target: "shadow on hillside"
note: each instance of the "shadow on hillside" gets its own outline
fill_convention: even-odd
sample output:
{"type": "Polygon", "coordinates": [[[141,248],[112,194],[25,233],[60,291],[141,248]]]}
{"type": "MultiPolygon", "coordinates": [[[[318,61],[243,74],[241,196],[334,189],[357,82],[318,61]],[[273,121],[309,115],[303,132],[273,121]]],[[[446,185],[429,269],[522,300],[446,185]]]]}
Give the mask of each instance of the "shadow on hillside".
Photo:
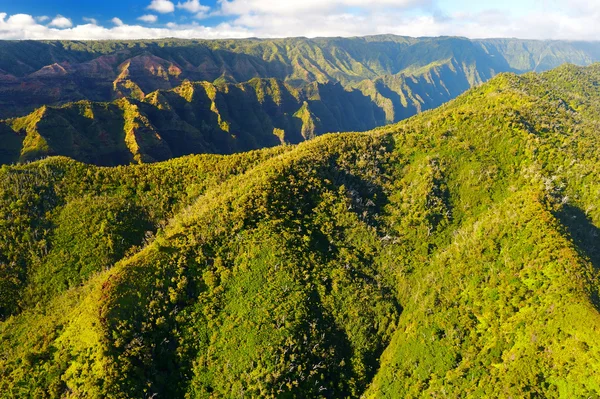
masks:
{"type": "MultiPolygon", "coordinates": [[[[556,215],[557,217],[566,228],[569,234],[578,248],[591,262],[596,270],[600,270],[600,230],[587,216],[583,210],[571,205],[565,205],[556,215]]],[[[590,296],[596,308],[600,310],[600,294],[596,291],[591,291],[590,296]]]]}

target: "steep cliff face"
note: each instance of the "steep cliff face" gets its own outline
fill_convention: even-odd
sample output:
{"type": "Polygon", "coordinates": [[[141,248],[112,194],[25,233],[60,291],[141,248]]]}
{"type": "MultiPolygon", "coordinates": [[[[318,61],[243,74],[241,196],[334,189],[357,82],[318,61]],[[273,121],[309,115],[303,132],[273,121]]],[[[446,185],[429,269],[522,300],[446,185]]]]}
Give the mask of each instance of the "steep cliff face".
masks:
{"type": "Polygon", "coordinates": [[[158,90],[141,97],[141,101],[130,98],[124,98],[108,103],[81,101],[58,107],[43,107],[24,117],[7,120],[0,125],[13,144],[5,148],[6,160],[23,162],[50,155],[65,155],[81,161],[102,165],[115,165],[133,162],[153,162],[193,153],[217,153],[226,154],[283,144],[294,144],[327,132],[370,129],[385,123],[382,110],[359,90],[345,89],[338,83],[312,84],[300,90],[276,79],[253,79],[246,83],[234,84],[184,81],[180,86],[170,90],[158,90]]]}

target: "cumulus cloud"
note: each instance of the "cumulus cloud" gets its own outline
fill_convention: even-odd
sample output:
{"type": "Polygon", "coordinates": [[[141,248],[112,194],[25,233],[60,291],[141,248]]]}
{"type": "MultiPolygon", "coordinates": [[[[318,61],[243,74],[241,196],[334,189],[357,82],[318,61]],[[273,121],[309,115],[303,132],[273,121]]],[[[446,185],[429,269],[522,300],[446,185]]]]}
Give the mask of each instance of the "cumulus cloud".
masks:
{"type": "Polygon", "coordinates": [[[363,0],[289,0],[283,1],[261,0],[220,0],[222,13],[225,15],[245,15],[252,14],[257,15],[261,14],[270,15],[296,15],[305,13],[312,14],[319,14],[329,11],[341,11],[353,8],[359,8],[369,10],[385,8],[398,9],[404,9],[419,6],[430,6],[433,0],[371,0],[367,1],[363,0]]]}
{"type": "Polygon", "coordinates": [[[94,25],[98,25],[98,21],[94,18],[82,17],[83,21],[87,22],[94,25]]]}
{"type": "Polygon", "coordinates": [[[0,13],[0,38],[5,39],[22,39],[29,35],[36,35],[49,29],[46,27],[37,23],[31,15],[23,14],[17,14],[9,16],[5,13],[0,13]]]}
{"type": "Polygon", "coordinates": [[[198,13],[205,14],[210,10],[210,7],[201,4],[199,0],[189,0],[184,3],[178,2],[177,7],[178,9],[182,9],[188,11],[188,12],[198,14],[198,13]]]}
{"type": "Polygon", "coordinates": [[[415,17],[411,11],[420,11],[423,16],[429,15],[434,7],[434,0],[289,0],[283,1],[261,0],[219,0],[220,7],[219,15],[232,17],[235,25],[242,26],[254,31],[256,36],[270,37],[277,36],[353,36],[384,33],[397,33],[400,28],[404,29],[405,34],[410,31],[417,33],[422,32],[420,17],[415,17]],[[403,24],[398,21],[403,20],[403,24]]]}
{"type": "Polygon", "coordinates": [[[60,15],[58,15],[50,22],[49,26],[52,26],[58,28],[69,28],[73,26],[71,20],[67,18],[60,15]]]}
{"type": "Polygon", "coordinates": [[[152,0],[151,4],[146,8],[161,13],[170,13],[174,11],[175,7],[174,3],[168,0],[152,0]]]}
{"type": "MultiPolygon", "coordinates": [[[[13,15],[8,18],[7,25],[17,27],[23,27],[35,25],[36,23],[35,19],[30,15],[26,14],[16,14],[14,15],[13,15]]],[[[4,13],[0,15],[5,17],[8,14],[4,13]]]]}
{"type": "Polygon", "coordinates": [[[299,36],[353,36],[389,33],[408,36],[427,36],[452,35],[476,38],[499,37],[514,37],[536,39],[597,40],[600,36],[600,1],[571,0],[568,5],[553,2],[553,7],[546,7],[543,0],[527,12],[515,14],[506,7],[502,10],[482,7],[483,11],[446,14],[440,10],[444,3],[439,0],[290,0],[283,1],[261,0],[219,0],[220,7],[219,14],[233,18],[233,25],[243,27],[253,32],[253,36],[264,37],[299,36]]]}
{"type": "Polygon", "coordinates": [[[44,22],[50,19],[50,17],[43,15],[45,16],[41,16],[35,17],[35,20],[39,22],[44,22]]]}
{"type": "Polygon", "coordinates": [[[119,26],[123,26],[124,24],[122,20],[116,17],[115,17],[111,19],[111,21],[114,25],[119,26]]]}
{"type": "Polygon", "coordinates": [[[159,18],[155,15],[149,14],[145,15],[144,15],[137,18],[138,20],[149,23],[156,23],[158,19],[159,18]]]}

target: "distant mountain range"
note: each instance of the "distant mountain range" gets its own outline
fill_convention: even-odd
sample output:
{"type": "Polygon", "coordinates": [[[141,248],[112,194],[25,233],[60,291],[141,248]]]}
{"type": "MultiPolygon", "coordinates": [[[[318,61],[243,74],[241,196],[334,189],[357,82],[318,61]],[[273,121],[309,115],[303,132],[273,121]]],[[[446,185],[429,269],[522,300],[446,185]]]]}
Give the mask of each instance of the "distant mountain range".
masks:
{"type": "Polygon", "coordinates": [[[105,165],[161,160],[190,153],[230,153],[286,143],[296,143],[326,132],[345,131],[362,131],[398,121],[438,106],[502,72],[543,71],[567,62],[586,66],[600,59],[600,43],[505,39],[473,40],[454,37],[414,38],[386,35],[354,38],[317,38],[221,40],[215,41],[189,40],[66,42],[0,41],[0,118],[8,119],[0,123],[0,135],[7,144],[0,150],[0,163],[32,160],[47,155],[67,155],[82,161],[105,165]]]}

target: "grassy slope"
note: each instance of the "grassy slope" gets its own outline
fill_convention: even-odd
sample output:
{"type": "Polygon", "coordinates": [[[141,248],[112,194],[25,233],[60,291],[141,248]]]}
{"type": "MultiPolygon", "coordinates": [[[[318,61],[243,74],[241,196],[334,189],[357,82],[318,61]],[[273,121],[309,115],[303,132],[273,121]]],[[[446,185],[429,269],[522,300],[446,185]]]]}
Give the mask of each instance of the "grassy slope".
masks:
{"type": "MultiPolygon", "coordinates": [[[[295,397],[415,397],[448,396],[587,397],[600,394],[597,378],[600,362],[597,230],[600,224],[597,128],[600,69],[567,66],[542,75],[502,75],[446,105],[402,123],[366,134],[327,135],[295,147],[224,157],[191,157],[150,166],[98,169],[59,159],[3,169],[5,178],[70,165],[93,175],[118,177],[124,186],[135,171],[168,170],[179,164],[182,190],[192,182],[200,188],[192,195],[158,184],[147,200],[138,190],[123,196],[144,209],[153,210],[163,195],[174,192],[172,211],[144,218],[154,223],[175,214],[142,249],[131,250],[110,268],[82,274],[76,284],[48,291],[49,279],[23,279],[23,292],[45,292],[47,304],[22,302],[1,325],[0,390],[6,397],[27,393],[36,396],[142,397],[157,394],[166,397],[218,397],[232,395],[295,397]],[[216,177],[196,170],[224,170],[216,177]]],[[[54,258],[42,251],[35,225],[41,216],[14,212],[12,232],[44,263],[54,258]]],[[[61,229],[82,195],[76,189],[72,197],[49,212],[48,219],[60,222],[44,234],[61,238],[75,229],[61,229]]],[[[5,186],[3,212],[11,211],[10,193],[32,192],[21,179],[12,178],[5,186]]],[[[120,200],[85,204],[93,211],[96,205],[127,211],[120,200]]],[[[127,236],[111,218],[105,220],[107,235],[127,236]]],[[[71,178],[39,179],[50,192],[71,178]]],[[[76,260],[61,260],[62,271],[78,268],[76,260]]],[[[88,190],[100,183],[92,178],[88,190]]],[[[49,253],[60,249],[49,244],[49,253]]]]}

